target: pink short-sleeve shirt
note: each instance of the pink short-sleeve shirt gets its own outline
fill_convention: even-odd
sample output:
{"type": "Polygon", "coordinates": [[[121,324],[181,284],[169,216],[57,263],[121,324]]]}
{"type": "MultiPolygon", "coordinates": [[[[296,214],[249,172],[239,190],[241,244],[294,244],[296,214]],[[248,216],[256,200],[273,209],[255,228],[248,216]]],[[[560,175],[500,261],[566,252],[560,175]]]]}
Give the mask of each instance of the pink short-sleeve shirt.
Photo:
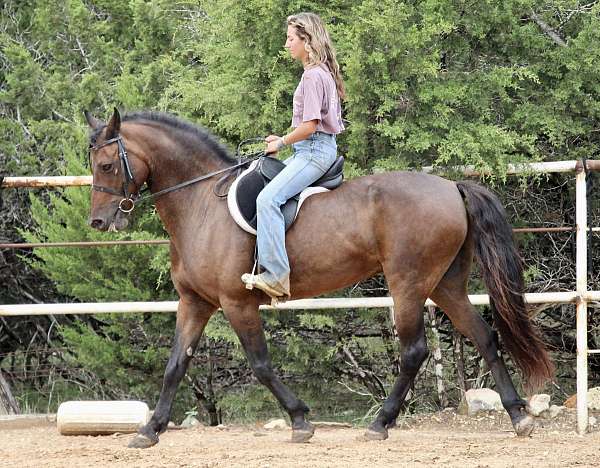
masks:
{"type": "Polygon", "coordinates": [[[302,122],[319,119],[316,131],[332,134],[340,134],[344,129],[341,114],[341,106],[334,77],[325,64],[321,64],[305,70],[293,96],[293,106],[292,127],[296,129],[302,122]]]}

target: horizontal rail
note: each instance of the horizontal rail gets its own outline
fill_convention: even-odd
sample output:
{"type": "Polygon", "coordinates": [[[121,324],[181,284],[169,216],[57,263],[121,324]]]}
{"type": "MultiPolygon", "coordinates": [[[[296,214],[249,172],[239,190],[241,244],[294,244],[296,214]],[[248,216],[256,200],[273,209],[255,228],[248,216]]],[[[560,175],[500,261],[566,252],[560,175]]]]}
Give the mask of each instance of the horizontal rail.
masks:
{"type": "Polygon", "coordinates": [[[92,185],[92,175],[87,176],[43,176],[5,177],[0,188],[21,188],[28,187],[32,188],[55,187],[88,186],[92,185]]]}
{"type": "MultiPolygon", "coordinates": [[[[22,304],[0,305],[0,316],[56,315],[83,314],[176,312],[178,301],[164,301],[160,302],[122,302],[88,303],[38,304],[22,304]]],[[[275,307],[264,305],[260,306],[260,310],[299,310],[353,308],[388,308],[393,306],[393,301],[391,297],[378,297],[374,298],[324,298],[295,300],[280,303],[275,307]]],[[[576,303],[579,297],[576,292],[531,293],[525,294],[525,301],[530,304],[557,303],[576,303]]],[[[486,293],[468,296],[473,305],[489,305],[489,297],[486,293]]],[[[600,301],[600,291],[589,291],[585,296],[585,301],[600,301]]],[[[428,299],[425,306],[436,304],[428,299]]]]}
{"type": "MultiPolygon", "coordinates": [[[[571,161],[540,162],[516,164],[508,164],[506,174],[511,175],[535,173],[554,173],[575,172],[583,169],[581,161],[569,160],[571,161]]],[[[424,166],[421,171],[428,173],[435,172],[443,172],[454,171],[459,172],[466,176],[479,176],[485,173],[478,171],[472,166],[462,166],[454,168],[439,168],[431,166],[424,166]]],[[[600,160],[587,160],[587,169],[593,171],[600,171],[600,160]]]]}
{"type": "MultiPolygon", "coordinates": [[[[15,188],[30,187],[34,188],[47,187],[57,187],[88,186],[92,184],[92,175],[82,175],[80,176],[41,176],[5,177],[0,188],[15,188]]],[[[582,169],[582,165],[581,161],[572,160],[568,161],[542,162],[515,164],[509,164],[507,167],[507,174],[512,175],[516,174],[539,173],[551,173],[574,172],[582,169]]],[[[477,176],[483,174],[470,166],[463,166],[453,169],[467,176],[477,176]]],[[[587,164],[588,170],[595,171],[600,171],[600,161],[596,160],[587,160],[587,164]]],[[[427,173],[445,170],[443,169],[427,166],[422,168],[422,171],[427,173]]]]}
{"type": "Polygon", "coordinates": [[[109,241],[92,241],[70,242],[29,243],[0,243],[0,249],[19,249],[42,248],[48,248],[85,247],[101,247],[120,246],[149,245],[167,245],[171,242],[167,239],[165,240],[155,239],[153,240],[131,240],[109,241]]]}
{"type": "Polygon", "coordinates": [[[577,229],[574,227],[554,227],[550,228],[513,228],[513,233],[544,233],[565,232],[572,232],[577,229]]]}
{"type": "MultiPolygon", "coordinates": [[[[153,239],[151,240],[130,240],[108,241],[88,241],[66,242],[30,243],[0,243],[0,249],[22,249],[45,248],[68,248],[75,247],[79,248],[98,247],[123,246],[148,245],[167,245],[171,242],[167,239],[153,239]]],[[[576,232],[576,227],[555,227],[551,228],[514,228],[513,233],[544,233],[567,232],[576,232]]],[[[589,229],[593,232],[600,232],[600,226],[589,229]]]]}

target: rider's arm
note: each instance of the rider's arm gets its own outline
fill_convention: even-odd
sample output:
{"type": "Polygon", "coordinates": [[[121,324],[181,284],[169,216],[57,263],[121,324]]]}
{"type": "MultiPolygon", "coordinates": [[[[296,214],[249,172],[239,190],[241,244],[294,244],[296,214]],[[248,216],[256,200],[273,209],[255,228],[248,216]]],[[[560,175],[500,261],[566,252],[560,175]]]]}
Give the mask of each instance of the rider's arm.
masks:
{"type": "Polygon", "coordinates": [[[315,120],[306,121],[301,123],[298,127],[288,134],[282,137],[284,145],[289,145],[306,139],[310,137],[316,130],[319,120],[315,119],[315,120]]]}
{"type": "Polygon", "coordinates": [[[309,138],[316,130],[319,120],[317,119],[303,122],[289,134],[282,137],[271,135],[266,140],[268,143],[266,153],[276,153],[284,145],[289,145],[309,138]]]}

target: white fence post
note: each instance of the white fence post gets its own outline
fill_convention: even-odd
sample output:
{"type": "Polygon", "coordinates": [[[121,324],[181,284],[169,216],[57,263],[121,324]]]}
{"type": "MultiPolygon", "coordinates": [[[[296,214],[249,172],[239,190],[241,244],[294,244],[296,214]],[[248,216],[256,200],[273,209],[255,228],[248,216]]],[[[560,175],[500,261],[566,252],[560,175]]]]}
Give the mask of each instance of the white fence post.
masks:
{"type": "Polygon", "coordinates": [[[583,434],[587,431],[588,421],[587,391],[588,387],[588,358],[587,335],[587,217],[586,184],[586,173],[582,168],[576,175],[576,284],[578,298],[576,304],[577,366],[577,430],[579,434],[583,434]]]}

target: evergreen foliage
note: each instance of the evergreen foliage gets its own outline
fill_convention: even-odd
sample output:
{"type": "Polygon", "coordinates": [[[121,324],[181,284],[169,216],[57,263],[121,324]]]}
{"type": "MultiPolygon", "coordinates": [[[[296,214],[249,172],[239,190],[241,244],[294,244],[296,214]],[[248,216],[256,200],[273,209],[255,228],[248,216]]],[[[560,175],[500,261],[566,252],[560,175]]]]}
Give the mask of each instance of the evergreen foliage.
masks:
{"type": "MultiPolygon", "coordinates": [[[[285,16],[305,9],[321,14],[330,28],[347,85],[348,100],[343,104],[347,130],[338,141],[347,161],[347,177],[398,169],[470,164],[503,180],[508,162],[571,159],[593,156],[599,143],[600,89],[600,3],[583,5],[572,0],[485,0],[476,4],[455,0],[394,1],[228,0],[93,0],[5,0],[0,6],[0,173],[13,175],[86,174],[86,108],[103,118],[113,106],[129,111],[144,109],[168,111],[207,127],[231,146],[246,138],[287,131],[291,118],[291,98],[302,69],[284,52],[285,16]],[[550,28],[562,39],[551,38],[550,28]]],[[[396,344],[386,313],[362,310],[306,314],[279,313],[264,316],[275,363],[286,381],[319,412],[351,417],[378,406],[398,371],[396,344]]],[[[32,295],[42,300],[103,301],[176,300],[169,278],[167,249],[160,247],[116,247],[100,249],[42,249],[19,257],[0,251],[0,265],[10,265],[0,300],[7,302],[30,302],[32,295]]],[[[52,346],[63,344],[58,359],[65,367],[59,389],[68,396],[67,379],[75,379],[85,396],[138,397],[155,403],[174,328],[173,315],[150,314],[64,319],[52,330],[52,346]]],[[[89,189],[45,191],[4,191],[5,208],[0,220],[3,240],[48,241],[161,238],[165,234],[151,206],[137,212],[132,229],[118,234],[98,233],[88,228],[89,189]]],[[[221,315],[211,320],[177,404],[178,416],[198,402],[217,402],[224,417],[250,418],[275,412],[276,402],[251,376],[236,339],[221,315]]],[[[0,347],[3,352],[22,350],[33,334],[12,321],[13,331],[28,337],[0,347]]],[[[377,278],[346,294],[385,294],[385,285],[377,278]]],[[[31,404],[55,406],[58,400],[41,381],[34,385],[44,397],[31,404]]],[[[441,321],[442,340],[450,355],[457,342],[447,322],[441,321]]],[[[548,209],[569,209],[572,195],[565,188],[548,209]]],[[[469,354],[466,371],[473,380],[482,377],[478,360],[469,354]]],[[[20,353],[14,362],[0,361],[6,371],[32,359],[20,353]]],[[[530,263],[530,281],[539,285],[543,268],[530,263]]],[[[435,400],[417,391],[422,404],[433,405],[435,400]]],[[[30,383],[13,379],[25,396],[30,383]]],[[[508,201],[519,187],[502,187],[508,201]]],[[[561,277],[555,289],[569,286],[570,279],[561,277]]],[[[526,213],[514,208],[515,224],[526,213]]],[[[536,251],[526,238],[523,247],[536,251]]],[[[564,222],[559,214],[550,221],[564,222]]]]}

